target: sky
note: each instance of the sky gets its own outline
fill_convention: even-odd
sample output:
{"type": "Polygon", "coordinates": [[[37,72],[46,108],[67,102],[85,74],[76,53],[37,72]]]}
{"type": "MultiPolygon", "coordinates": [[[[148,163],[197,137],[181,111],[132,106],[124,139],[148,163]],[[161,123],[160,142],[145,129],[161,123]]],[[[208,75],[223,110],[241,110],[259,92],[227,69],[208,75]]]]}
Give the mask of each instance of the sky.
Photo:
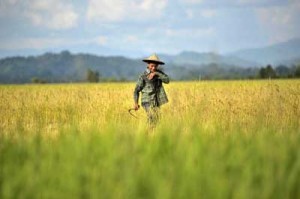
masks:
{"type": "Polygon", "coordinates": [[[0,56],[24,54],[37,54],[47,52],[58,52],[64,50],[68,50],[75,53],[91,53],[99,55],[120,55],[132,57],[146,56],[152,53],[159,53],[176,54],[184,51],[213,52],[224,54],[241,49],[262,47],[300,37],[300,0],[75,0],[0,0],[0,56]]]}

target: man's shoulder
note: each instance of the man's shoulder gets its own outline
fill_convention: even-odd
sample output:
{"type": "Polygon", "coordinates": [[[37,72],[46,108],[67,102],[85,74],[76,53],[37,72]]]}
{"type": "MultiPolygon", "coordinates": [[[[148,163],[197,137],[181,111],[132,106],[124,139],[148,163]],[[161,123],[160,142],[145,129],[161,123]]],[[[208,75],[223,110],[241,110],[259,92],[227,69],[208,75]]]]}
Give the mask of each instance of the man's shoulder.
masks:
{"type": "Polygon", "coordinates": [[[143,72],[139,74],[139,78],[144,78],[148,76],[146,75],[148,75],[146,71],[143,72]]]}
{"type": "Polygon", "coordinates": [[[163,70],[158,70],[160,69],[156,70],[156,72],[160,73],[165,74],[163,70]]]}

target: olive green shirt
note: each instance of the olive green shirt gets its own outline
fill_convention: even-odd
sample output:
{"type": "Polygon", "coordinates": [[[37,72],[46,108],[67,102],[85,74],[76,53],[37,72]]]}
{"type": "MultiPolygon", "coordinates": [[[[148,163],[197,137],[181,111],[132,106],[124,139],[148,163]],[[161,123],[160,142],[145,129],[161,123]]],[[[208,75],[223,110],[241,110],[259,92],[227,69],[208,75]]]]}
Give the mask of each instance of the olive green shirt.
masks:
{"type": "Polygon", "coordinates": [[[138,103],[139,97],[139,93],[141,92],[142,94],[141,99],[142,105],[145,103],[150,103],[151,107],[152,106],[158,107],[168,102],[168,99],[165,91],[162,84],[163,83],[169,84],[169,78],[166,74],[159,70],[158,70],[154,73],[156,74],[150,81],[147,77],[148,73],[150,72],[146,71],[140,75],[135,88],[134,93],[134,99],[135,103],[138,103]]]}

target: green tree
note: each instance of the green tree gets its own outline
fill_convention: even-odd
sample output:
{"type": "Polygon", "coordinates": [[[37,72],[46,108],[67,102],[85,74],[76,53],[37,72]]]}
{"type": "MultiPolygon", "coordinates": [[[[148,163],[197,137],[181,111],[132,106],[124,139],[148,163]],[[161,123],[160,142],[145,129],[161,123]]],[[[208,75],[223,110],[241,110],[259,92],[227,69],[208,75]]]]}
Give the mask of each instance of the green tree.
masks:
{"type": "Polygon", "coordinates": [[[262,67],[259,72],[261,78],[265,79],[266,78],[274,78],[278,75],[276,75],[276,71],[273,69],[271,65],[267,65],[264,69],[264,67],[262,67]]]}
{"type": "Polygon", "coordinates": [[[299,78],[300,76],[300,64],[297,66],[296,67],[295,71],[294,76],[299,78]]]}
{"type": "Polygon", "coordinates": [[[276,75],[276,71],[273,69],[271,65],[267,65],[266,70],[267,78],[274,78],[278,75],[276,75]]]}
{"type": "Polygon", "coordinates": [[[31,80],[32,83],[39,84],[43,84],[47,83],[47,81],[36,77],[33,77],[31,80]]]}
{"type": "Polygon", "coordinates": [[[284,65],[281,65],[277,66],[275,70],[277,75],[281,77],[288,77],[291,73],[290,69],[286,66],[284,65]]]}
{"type": "Polygon", "coordinates": [[[266,70],[263,66],[259,71],[259,74],[260,78],[264,78],[263,79],[267,77],[266,70]]]}
{"type": "Polygon", "coordinates": [[[88,69],[87,72],[87,81],[90,82],[99,82],[99,76],[100,78],[99,72],[91,70],[92,69],[88,69]]]}

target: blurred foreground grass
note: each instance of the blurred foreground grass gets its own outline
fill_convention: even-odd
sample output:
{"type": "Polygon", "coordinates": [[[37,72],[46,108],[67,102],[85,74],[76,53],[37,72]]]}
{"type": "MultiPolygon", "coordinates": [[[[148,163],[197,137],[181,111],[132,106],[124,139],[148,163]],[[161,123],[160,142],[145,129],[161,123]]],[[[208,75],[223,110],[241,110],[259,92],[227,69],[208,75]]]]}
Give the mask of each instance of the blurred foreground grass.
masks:
{"type": "Polygon", "coordinates": [[[153,133],[147,130],[145,113],[141,110],[137,112],[138,119],[131,117],[126,110],[132,106],[132,92],[135,84],[91,84],[0,86],[0,93],[0,137],[0,198],[214,198],[299,198],[300,176],[300,80],[279,81],[231,81],[172,83],[165,86],[171,102],[160,109],[163,117],[153,133]]]}

